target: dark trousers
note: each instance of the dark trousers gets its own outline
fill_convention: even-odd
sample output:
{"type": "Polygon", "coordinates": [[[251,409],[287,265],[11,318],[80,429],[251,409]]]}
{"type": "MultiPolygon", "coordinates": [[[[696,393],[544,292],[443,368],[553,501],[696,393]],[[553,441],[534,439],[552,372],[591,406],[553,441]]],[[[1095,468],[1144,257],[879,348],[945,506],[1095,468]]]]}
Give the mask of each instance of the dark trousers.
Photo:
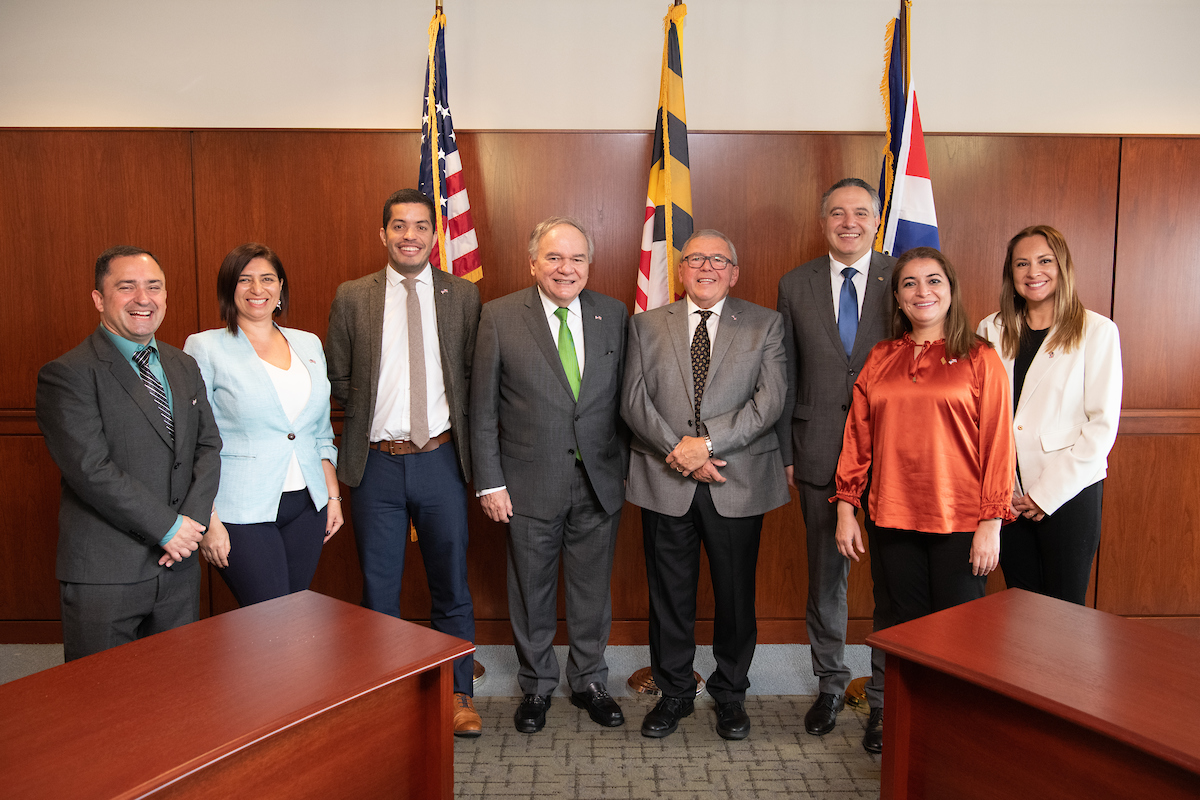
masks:
{"type": "MultiPolygon", "coordinates": [[[[361,483],[351,492],[357,546],[364,579],[364,607],[400,618],[399,604],[410,516],[416,529],[431,596],[430,620],[433,629],[474,643],[473,606],[467,580],[468,527],[465,486],[459,471],[454,443],[448,442],[429,452],[394,456],[370,449],[361,483]]],[[[473,695],[474,659],[470,654],[454,661],[454,692],[473,695]]]]}
{"type": "Polygon", "coordinates": [[[180,565],[162,569],[157,577],[131,584],[89,584],[60,582],[65,661],[69,661],[196,621],[199,617],[200,568],[193,562],[183,569],[180,565]]]}
{"type": "MultiPolygon", "coordinates": [[[[822,486],[796,481],[805,525],[808,568],[808,592],[805,623],[811,649],[812,667],[820,692],[843,695],[852,677],[844,657],[848,616],[847,589],[850,561],[838,551],[836,543],[836,504],[828,501],[837,493],[833,483],[822,486]]],[[[866,510],[867,493],[863,497],[868,554],[873,585],[873,631],[882,630],[894,624],[889,597],[877,550],[875,526],[866,510]]],[[[884,701],[884,652],[872,647],[871,655],[872,673],[865,688],[870,708],[882,708],[884,701]]]]}
{"type": "Polygon", "coordinates": [[[969,558],[974,532],[935,534],[879,527],[875,539],[884,572],[896,625],[982,597],[985,593],[987,576],[973,576],[969,558]]]}
{"type": "Polygon", "coordinates": [[[696,602],[701,543],[707,553],[715,600],[713,647],[717,668],[707,681],[708,692],[718,703],[744,700],[749,683],[748,674],[756,646],[755,585],[757,559],[763,515],[730,519],[717,513],[707,484],[699,483],[689,511],[684,516],[674,517],[643,509],[642,524],[650,602],[649,632],[652,674],[664,697],[695,698],[696,685],[694,675],[696,602]]]}
{"type": "Polygon", "coordinates": [[[557,628],[557,592],[560,558],[563,568],[569,653],[566,671],[567,681],[572,691],[583,691],[591,682],[607,683],[608,667],[604,655],[611,628],[611,576],[620,512],[608,515],[596,495],[582,465],[577,461],[569,496],[562,498],[564,508],[550,521],[514,514],[508,526],[508,604],[519,664],[518,683],[522,694],[551,695],[560,682],[558,661],[552,645],[557,628]]]}
{"type": "Polygon", "coordinates": [[[327,509],[317,510],[308,491],[304,490],[282,493],[275,521],[249,524],[226,524],[230,539],[229,567],[217,570],[242,607],[307,589],[315,575],[325,536],[327,509]]]}
{"type": "Polygon", "coordinates": [[[1103,479],[1087,487],[1039,523],[1023,517],[1003,528],[1001,538],[1001,563],[1007,587],[1027,590],[1082,605],[1085,601],[1092,565],[1100,540],[1103,484],[1103,479]]]}

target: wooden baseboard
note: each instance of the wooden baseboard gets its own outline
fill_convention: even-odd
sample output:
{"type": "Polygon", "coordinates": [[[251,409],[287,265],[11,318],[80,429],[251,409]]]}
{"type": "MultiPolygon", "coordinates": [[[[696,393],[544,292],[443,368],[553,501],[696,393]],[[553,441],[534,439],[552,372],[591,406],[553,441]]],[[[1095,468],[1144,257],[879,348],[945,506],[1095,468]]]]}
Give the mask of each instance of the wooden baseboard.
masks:
{"type": "Polygon", "coordinates": [[[61,622],[57,620],[41,620],[37,621],[0,621],[0,644],[51,644],[62,643],[63,639],[61,622]]]}

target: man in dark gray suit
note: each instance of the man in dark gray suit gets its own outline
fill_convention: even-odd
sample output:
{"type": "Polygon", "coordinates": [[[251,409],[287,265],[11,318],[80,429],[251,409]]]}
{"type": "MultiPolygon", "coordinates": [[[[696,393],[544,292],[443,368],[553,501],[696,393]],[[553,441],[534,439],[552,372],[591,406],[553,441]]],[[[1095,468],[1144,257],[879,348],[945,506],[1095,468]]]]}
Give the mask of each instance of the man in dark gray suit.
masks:
{"type": "Polygon", "coordinates": [[[100,326],[79,346],[40,369],[35,413],[48,448],[62,475],[56,574],[60,582],[65,659],[71,660],[198,620],[200,572],[191,554],[196,550],[218,488],[221,442],[196,362],[181,351],[154,338],[166,312],[166,277],[153,255],[136,247],[122,246],[106,250],[96,261],[93,300],[100,315],[100,326]]]}
{"type": "Polygon", "coordinates": [[[485,513],[496,522],[508,523],[508,607],[520,665],[518,679],[524,698],[513,717],[517,730],[530,734],[542,729],[552,693],[559,682],[559,665],[552,646],[557,624],[556,588],[561,555],[566,583],[566,612],[570,654],[566,672],[573,704],[586,710],[594,722],[611,728],[625,722],[620,708],[606,690],[608,670],[604,655],[611,625],[610,579],[628,460],[627,435],[619,415],[628,311],[622,302],[586,289],[594,249],[592,239],[576,220],[553,216],[535,227],[529,239],[530,270],[535,285],[485,304],[482,311],[473,369],[471,413],[475,486],[485,513]]]}
{"type": "Polygon", "coordinates": [[[637,315],[631,321],[621,413],[633,432],[627,499],[642,507],[643,536],[649,589],[651,669],[663,697],[643,721],[642,735],[655,738],[667,737],[693,709],[696,598],[701,543],[708,555],[715,600],[713,652],[718,667],[706,684],[717,705],[717,733],[725,739],[745,739],[751,726],[743,705],[756,642],[755,575],[763,514],[789,501],[775,425],[786,398],[783,323],[779,313],[727,295],[740,276],[736,253],[729,239],[715,230],[701,230],[685,241],[679,262],[687,299],[637,315]]]}
{"type": "MultiPolygon", "coordinates": [[[[833,484],[853,386],[870,350],[890,332],[890,276],[895,259],[871,250],[879,224],[880,202],[876,190],[860,179],[842,179],[822,196],[820,224],[830,252],[786,273],[779,282],[778,309],[784,318],[788,366],[788,396],[778,430],[788,482],[798,490],[806,528],[809,590],[805,620],[820,694],[804,718],[807,732],[818,736],[832,731],[851,675],[844,661],[847,620],[846,593],[849,561],[839,553],[835,542],[836,510],[829,500],[835,493],[833,484]]],[[[869,752],[882,752],[883,652],[872,650],[872,676],[866,688],[871,711],[863,744],[869,752]]],[[[888,599],[877,557],[871,559],[875,603],[874,626],[877,631],[891,624],[888,599]]],[[[868,535],[874,530],[868,519],[868,535]]]]}
{"type": "MultiPolygon", "coordinates": [[[[340,285],[333,301],[325,347],[332,398],[345,409],[338,465],[338,479],[352,488],[353,523],[364,580],[364,606],[397,618],[410,516],[415,526],[431,593],[431,627],[470,642],[474,640],[473,606],[467,580],[468,531],[465,486],[470,480],[470,441],[467,411],[470,371],[480,310],[480,295],[473,283],[430,266],[429,259],[436,236],[433,202],[415,189],[398,190],[385,201],[380,236],[389,257],[384,269],[340,285]]],[[[472,704],[474,659],[469,654],[454,662],[453,722],[456,736],[480,736],[482,723],[472,704]]]]}

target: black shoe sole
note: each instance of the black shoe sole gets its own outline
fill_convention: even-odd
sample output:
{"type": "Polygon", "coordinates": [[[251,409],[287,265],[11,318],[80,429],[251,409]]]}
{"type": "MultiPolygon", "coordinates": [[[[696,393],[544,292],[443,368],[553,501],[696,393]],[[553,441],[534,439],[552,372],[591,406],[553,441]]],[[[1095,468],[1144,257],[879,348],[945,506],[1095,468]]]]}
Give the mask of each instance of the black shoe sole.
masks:
{"type": "Polygon", "coordinates": [[[730,731],[717,726],[716,730],[719,736],[726,740],[737,741],[743,740],[747,738],[749,734],[749,729],[734,731],[730,731]]]}

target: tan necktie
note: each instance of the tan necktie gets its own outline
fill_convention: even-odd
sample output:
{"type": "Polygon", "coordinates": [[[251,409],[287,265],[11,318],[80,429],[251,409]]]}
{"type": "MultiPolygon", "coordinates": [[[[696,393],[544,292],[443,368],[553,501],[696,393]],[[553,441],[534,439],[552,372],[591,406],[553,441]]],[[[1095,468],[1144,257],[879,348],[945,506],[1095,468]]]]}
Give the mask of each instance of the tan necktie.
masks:
{"type": "Polygon", "coordinates": [[[410,441],[419,448],[423,448],[430,440],[428,423],[426,371],[420,302],[417,293],[417,283],[413,278],[403,277],[402,281],[407,293],[406,310],[407,318],[410,377],[410,441]]]}

